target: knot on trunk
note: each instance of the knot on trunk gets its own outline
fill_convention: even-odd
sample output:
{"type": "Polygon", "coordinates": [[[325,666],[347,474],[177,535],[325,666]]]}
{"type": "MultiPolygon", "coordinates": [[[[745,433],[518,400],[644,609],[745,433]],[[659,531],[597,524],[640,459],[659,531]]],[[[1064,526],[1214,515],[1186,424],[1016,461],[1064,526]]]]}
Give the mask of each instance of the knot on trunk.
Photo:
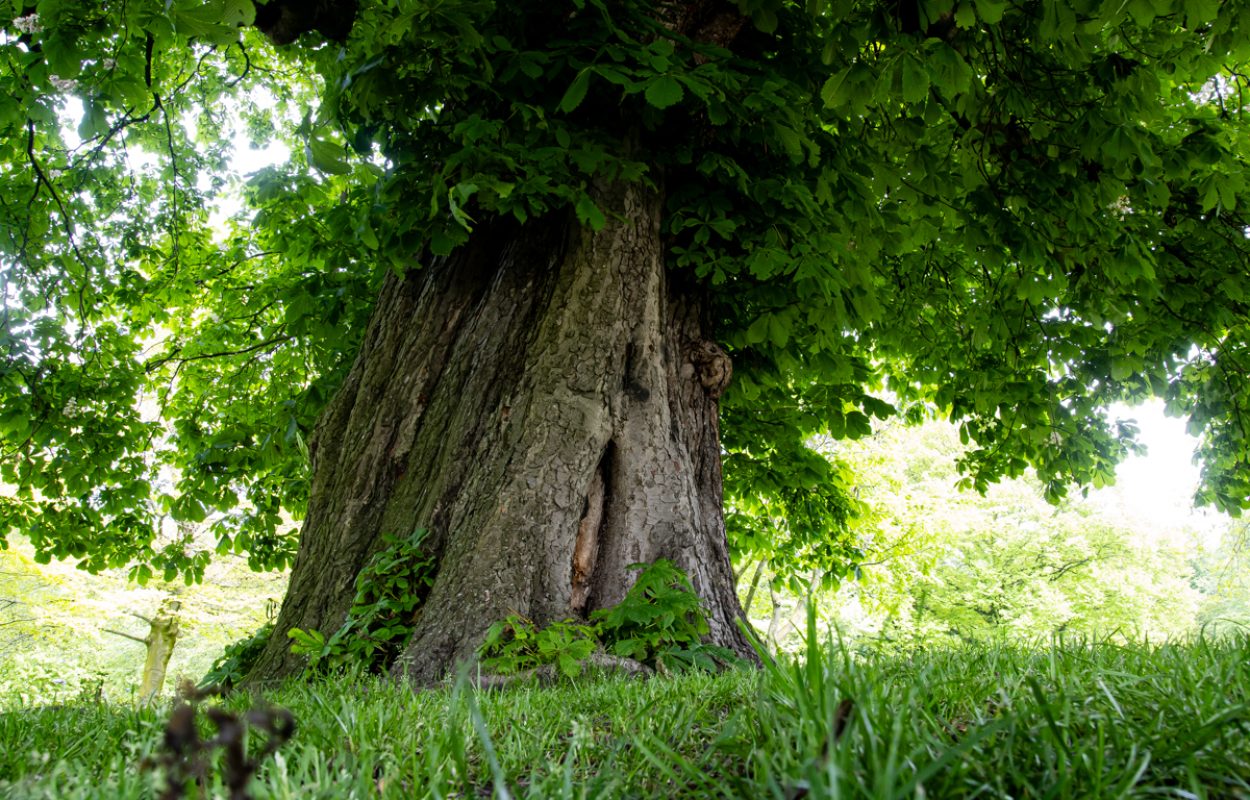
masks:
{"type": "Polygon", "coordinates": [[[704,340],[693,345],[690,354],[690,359],[694,366],[701,384],[712,399],[718,399],[729,385],[732,375],[732,362],[725,350],[711,340],[704,340]]]}

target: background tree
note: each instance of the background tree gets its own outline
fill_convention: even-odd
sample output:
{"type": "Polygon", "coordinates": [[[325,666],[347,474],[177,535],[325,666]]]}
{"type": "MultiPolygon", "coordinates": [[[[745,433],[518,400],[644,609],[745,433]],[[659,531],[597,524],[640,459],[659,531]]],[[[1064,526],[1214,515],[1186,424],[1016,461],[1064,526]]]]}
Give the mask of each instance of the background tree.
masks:
{"type": "MultiPolygon", "coordinates": [[[[306,516],[288,596],[258,678],[296,670],[284,637],[290,627],[333,631],[351,602],[354,578],[384,539],[421,529],[438,570],[399,669],[428,680],[473,648],[490,621],[515,611],[543,621],[613,604],[628,587],[628,563],[669,556],[687,571],[708,606],[712,640],[742,650],[722,507],[721,451],[734,469],[787,475],[812,433],[857,438],[894,410],[870,391],[937,404],[976,446],[961,461],[974,487],[1033,467],[1056,499],[1072,481],[1099,484],[1134,443],[1134,430],[1107,417],[1111,401],[1160,395],[1203,436],[1204,501],[1232,511],[1250,503],[1247,406],[1244,79],[1250,18],[1242,3],[955,0],[912,2],[424,2],[138,1],[109,6],[40,0],[7,23],[0,96],[4,344],[1,478],[18,490],[2,500],[3,527],[27,530],[41,554],[200,576],[205,562],[189,543],[153,548],[155,515],[193,521],[221,509],[220,548],[247,551],[257,567],[289,564],[296,543],[279,533],[282,508],[306,516]],[[291,163],[248,179],[245,214],[214,214],[231,133],[228,98],[252,137],[290,136],[302,143],[291,163]],[[153,491],[161,466],[177,470],[176,491],[153,491]],[[275,131],[285,107],[300,123],[275,131]]],[[[832,495],[821,548],[854,557],[832,495]]],[[[782,480],[768,514],[809,513],[782,480]]],[[[730,502],[750,511],[745,484],[729,479],[730,502]]]]}
{"type": "Polygon", "coordinates": [[[166,668],[165,692],[172,691],[178,679],[200,680],[229,643],[247,636],[273,616],[287,583],[283,573],[255,573],[241,556],[223,556],[208,565],[203,584],[187,587],[181,580],[169,584],[156,577],[139,587],[128,575],[129,569],[108,569],[92,575],[60,560],[41,565],[24,537],[14,536],[8,549],[0,553],[0,598],[20,598],[20,602],[7,608],[0,602],[0,657],[6,667],[0,671],[0,704],[6,707],[65,702],[74,698],[111,700],[130,703],[142,697],[143,666],[147,648],[104,633],[112,627],[144,639],[150,628],[125,615],[131,611],[150,619],[158,616],[162,600],[175,594],[182,603],[179,613],[179,637],[166,668]]]}
{"type": "Polygon", "coordinates": [[[108,629],[104,631],[144,645],[145,651],[138,694],[143,702],[152,702],[159,696],[165,684],[167,669],[177,643],[181,625],[180,616],[181,602],[174,594],[163,599],[155,615],[149,618],[134,612],[130,614],[148,623],[148,630],[145,637],[108,629]]]}
{"type": "MultiPolygon", "coordinates": [[[[1119,486],[1100,490],[1102,497],[1068,498],[1057,506],[1045,502],[1041,486],[1032,475],[1000,483],[983,495],[955,490],[960,477],[953,465],[967,448],[959,443],[957,428],[940,419],[912,428],[893,426],[864,442],[838,448],[839,455],[861,476],[862,503],[873,510],[854,524],[864,554],[857,581],[822,602],[847,636],[888,648],[968,642],[1037,643],[1059,634],[1100,639],[1180,639],[1199,632],[1201,595],[1191,584],[1198,574],[1189,562],[1201,551],[1201,533],[1192,526],[1162,527],[1127,518],[1108,507],[1119,486]]],[[[1245,593],[1229,587],[1229,597],[1242,597],[1245,593]]]]}
{"type": "Polygon", "coordinates": [[[1250,542],[1247,538],[1250,533],[1244,520],[1235,520],[1222,533],[1217,542],[1201,551],[1192,562],[1192,585],[1202,595],[1198,618],[1203,631],[1212,635],[1228,633],[1238,634],[1244,632],[1250,621],[1250,542]]]}

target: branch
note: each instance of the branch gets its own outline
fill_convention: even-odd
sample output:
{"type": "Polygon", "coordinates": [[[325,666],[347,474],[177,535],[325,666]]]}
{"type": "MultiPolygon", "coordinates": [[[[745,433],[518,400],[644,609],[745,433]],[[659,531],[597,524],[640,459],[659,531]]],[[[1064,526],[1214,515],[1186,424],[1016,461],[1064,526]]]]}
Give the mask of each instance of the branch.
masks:
{"type": "Polygon", "coordinates": [[[140,638],[127,633],[116,631],[109,629],[103,629],[104,632],[122,637],[144,645],[145,647],[149,645],[148,639],[144,638],[140,638]]]}
{"type": "Polygon", "coordinates": [[[1101,552],[1066,564],[1053,570],[1044,576],[1049,582],[1055,582],[1064,575],[1071,571],[1101,559],[1103,555],[1101,552]]]}
{"type": "Polygon", "coordinates": [[[759,561],[753,574],[751,585],[743,605],[744,610],[749,610],[757,592],[762,575],[763,570],[766,564],[767,559],[761,558],[759,561]]]}
{"type": "Polygon", "coordinates": [[[69,245],[75,256],[87,272],[87,262],[79,250],[73,225],[73,221],[54,185],[42,168],[35,152],[35,124],[33,120],[27,120],[27,142],[26,151],[28,160],[36,176],[35,195],[31,199],[32,205],[38,194],[40,185],[45,186],[62,216],[62,224],[65,230],[69,245]]]}
{"type": "Polygon", "coordinates": [[[245,78],[250,72],[252,65],[249,52],[241,40],[237,45],[243,56],[244,60],[244,69],[240,75],[226,84],[228,88],[233,88],[245,78]]]}
{"type": "Polygon", "coordinates": [[[172,361],[181,364],[197,360],[226,357],[247,354],[274,345],[282,344],[293,339],[293,336],[285,334],[244,348],[232,350],[200,354],[179,358],[177,350],[172,354],[163,358],[152,360],[145,365],[145,371],[150,372],[172,361]]]}

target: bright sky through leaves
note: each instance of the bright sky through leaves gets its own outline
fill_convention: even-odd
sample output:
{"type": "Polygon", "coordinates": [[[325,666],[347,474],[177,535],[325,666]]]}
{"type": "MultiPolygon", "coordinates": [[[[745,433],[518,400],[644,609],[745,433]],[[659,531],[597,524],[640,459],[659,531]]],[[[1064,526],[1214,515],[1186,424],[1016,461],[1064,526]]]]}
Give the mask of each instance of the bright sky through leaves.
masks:
{"type": "Polygon", "coordinates": [[[1185,421],[1164,415],[1162,403],[1155,401],[1132,407],[1116,407],[1117,416],[1135,419],[1140,427],[1140,441],[1148,447],[1145,455],[1128,457],[1118,466],[1116,487],[1091,494],[1095,503],[1116,509],[1130,525],[1156,529],[1165,528],[1178,529],[1188,526],[1208,531],[1227,524],[1226,518],[1209,510],[1195,510],[1191,501],[1198,484],[1200,468],[1192,461],[1197,440],[1185,432],[1185,421]]]}

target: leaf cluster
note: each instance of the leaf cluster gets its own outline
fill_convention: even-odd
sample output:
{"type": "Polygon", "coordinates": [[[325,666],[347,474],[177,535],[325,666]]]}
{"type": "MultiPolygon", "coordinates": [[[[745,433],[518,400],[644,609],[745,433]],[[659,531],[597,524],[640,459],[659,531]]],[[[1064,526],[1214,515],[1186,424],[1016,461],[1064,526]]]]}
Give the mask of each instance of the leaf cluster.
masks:
{"type": "Polygon", "coordinates": [[[357,668],[376,673],[383,672],[402,651],[420,617],[420,609],[433,583],[437,562],[421,548],[427,531],[418,528],[408,538],[385,533],[381,538],[383,549],[376,553],[357,575],[355,598],[344,623],[328,638],[321,631],[292,628],[287,635],[292,639],[291,652],[308,656],[308,671],[315,673],[357,668]]]}
{"type": "Polygon", "coordinates": [[[575,678],[581,675],[585,660],[600,647],[597,626],[568,619],[553,622],[540,628],[532,620],[513,614],[492,624],[479,651],[482,667],[489,671],[504,674],[522,673],[547,665],[553,665],[566,677],[575,678]]]}
{"type": "Polygon", "coordinates": [[[16,491],[0,498],[0,536],[23,529],[44,557],[76,557],[87,570],[140,562],[150,570],[201,574],[195,551],[157,544],[157,519],[214,520],[220,549],[246,553],[257,569],[286,566],[296,543],[280,522],[305,508],[313,421],[345,373],[380,281],[440,259],[496,219],[518,224],[563,218],[594,229],[612,223],[593,198],[596,184],[642,182],[665,195],[662,232],[667,265],[708,299],[717,339],[733,357],[735,381],[724,398],[727,485],[740,552],[776,556],[778,565],[853,563],[846,481],[801,451],[809,437],[860,438],[895,408],[927,403],[960,425],[972,448],[960,463],[972,489],[1035,469],[1056,501],[1074,485],[1107,483],[1136,434],[1106,418],[1111,403],[1158,395],[1201,436],[1205,473],[1198,500],[1235,513],[1250,501],[1250,357],[1245,346],[1250,292],[1250,154],[1245,117],[1250,12],[1239,2],[998,0],[740,2],[733,36],[720,40],[664,24],[669,5],[640,0],[491,3],[478,0],[363,2],[346,43],[331,47],[311,33],[280,52],[246,28],[256,9],[246,0],[85,4],[45,0],[5,21],[0,81],[0,478],[16,491]],[[241,108],[240,139],[291,146],[291,162],[238,181],[225,174],[236,126],[222,108],[241,108]],[[219,224],[217,199],[235,189],[247,207],[219,224]]]}
{"type": "Polygon", "coordinates": [[[630,569],[640,571],[636,581],[619,604],[592,612],[589,623],[567,618],[542,627],[519,615],[511,615],[491,625],[479,652],[483,667],[494,672],[510,675],[553,663],[563,675],[573,678],[581,674],[585,660],[598,649],[660,669],[688,669],[713,671],[738,659],[730,650],[701,642],[708,631],[705,611],[686,574],[667,559],[660,559],[651,564],[633,564],[630,569]]]}
{"type": "Polygon", "coordinates": [[[219,686],[227,690],[240,683],[260,656],[272,635],[274,626],[273,622],[269,622],[259,628],[249,636],[227,645],[219,658],[215,660],[200,681],[199,687],[219,686]]]}

